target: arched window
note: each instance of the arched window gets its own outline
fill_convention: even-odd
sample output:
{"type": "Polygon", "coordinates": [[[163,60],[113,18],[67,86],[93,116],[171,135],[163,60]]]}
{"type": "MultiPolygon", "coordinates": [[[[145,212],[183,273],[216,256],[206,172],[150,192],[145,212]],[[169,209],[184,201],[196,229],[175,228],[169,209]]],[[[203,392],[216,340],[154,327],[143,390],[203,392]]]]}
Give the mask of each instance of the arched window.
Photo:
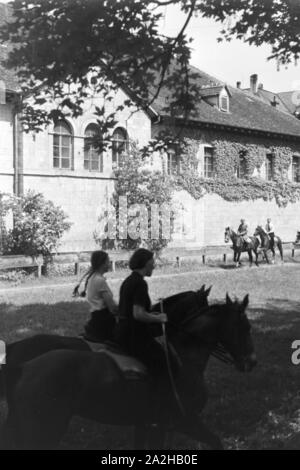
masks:
{"type": "Polygon", "coordinates": [[[120,165],[120,161],[122,154],[128,150],[128,136],[126,130],[122,128],[118,127],[114,132],[112,138],[112,163],[114,168],[118,168],[120,165]]]}
{"type": "Polygon", "coordinates": [[[85,130],[84,143],[84,169],[91,171],[96,171],[103,172],[103,153],[101,149],[96,144],[95,140],[102,139],[102,135],[101,135],[99,127],[95,124],[89,124],[85,130]]]}
{"type": "Polygon", "coordinates": [[[73,145],[73,139],[72,132],[71,128],[67,122],[61,120],[56,123],[54,127],[53,136],[53,164],[54,168],[68,169],[72,169],[73,145]]]}

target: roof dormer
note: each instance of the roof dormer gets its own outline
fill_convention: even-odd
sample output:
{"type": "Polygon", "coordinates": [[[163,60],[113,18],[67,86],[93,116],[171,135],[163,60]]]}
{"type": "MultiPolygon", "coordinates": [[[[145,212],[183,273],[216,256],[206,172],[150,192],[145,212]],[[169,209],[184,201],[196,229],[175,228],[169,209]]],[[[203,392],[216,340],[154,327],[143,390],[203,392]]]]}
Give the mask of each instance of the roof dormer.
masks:
{"type": "Polygon", "coordinates": [[[229,107],[231,94],[227,86],[219,85],[217,86],[206,86],[202,87],[200,93],[203,100],[212,106],[223,112],[229,113],[229,107]]]}
{"type": "Polygon", "coordinates": [[[219,95],[219,107],[220,111],[228,113],[229,111],[229,104],[230,94],[226,86],[221,91],[219,95]]]}

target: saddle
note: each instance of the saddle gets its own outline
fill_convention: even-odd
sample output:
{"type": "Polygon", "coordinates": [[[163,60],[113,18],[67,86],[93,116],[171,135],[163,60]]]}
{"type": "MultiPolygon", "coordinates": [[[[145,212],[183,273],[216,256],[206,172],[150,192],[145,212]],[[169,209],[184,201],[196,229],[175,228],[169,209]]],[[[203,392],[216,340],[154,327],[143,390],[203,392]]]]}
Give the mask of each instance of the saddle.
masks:
{"type": "MultiPolygon", "coordinates": [[[[107,341],[104,343],[93,341],[83,335],[83,339],[88,345],[93,352],[103,352],[109,355],[117,364],[127,379],[134,379],[132,380],[140,379],[148,377],[148,370],[146,366],[142,362],[137,359],[133,357],[128,355],[126,351],[122,350],[118,343],[107,341]]],[[[181,361],[174,347],[169,343],[168,348],[173,358],[175,365],[178,370],[182,367],[181,361]]],[[[162,345],[163,341],[161,336],[154,339],[162,345]]]]}
{"type": "Polygon", "coordinates": [[[109,342],[102,343],[91,341],[87,338],[83,338],[93,352],[99,352],[104,353],[110,356],[115,362],[123,373],[126,379],[130,380],[143,379],[148,376],[148,371],[146,367],[142,362],[135,358],[129,355],[124,351],[120,347],[117,343],[109,342]]]}
{"type": "Polygon", "coordinates": [[[236,245],[237,245],[238,248],[246,249],[250,248],[251,241],[252,241],[250,237],[247,235],[239,235],[239,237],[236,245]]]}

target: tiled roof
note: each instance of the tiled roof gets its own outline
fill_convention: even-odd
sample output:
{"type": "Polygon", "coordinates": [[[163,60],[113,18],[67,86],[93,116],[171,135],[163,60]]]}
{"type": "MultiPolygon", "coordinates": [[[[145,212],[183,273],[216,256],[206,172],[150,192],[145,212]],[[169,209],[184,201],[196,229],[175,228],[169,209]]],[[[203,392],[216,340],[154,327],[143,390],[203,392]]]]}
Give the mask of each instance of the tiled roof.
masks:
{"type": "Polygon", "coordinates": [[[211,86],[209,87],[205,87],[201,88],[200,92],[201,96],[215,96],[219,94],[223,88],[223,86],[217,86],[211,87],[211,86]]]}
{"type": "MultiPolygon", "coordinates": [[[[277,94],[280,98],[290,113],[294,114],[297,110],[300,110],[300,104],[295,103],[294,98],[294,93],[296,92],[290,91],[286,92],[281,92],[277,94]]],[[[299,103],[300,93],[300,92],[297,92],[297,100],[299,103]]]]}
{"type": "MultiPolygon", "coordinates": [[[[4,81],[7,90],[11,91],[15,91],[19,90],[19,86],[16,77],[16,73],[12,70],[8,70],[3,64],[3,62],[6,58],[9,50],[9,46],[5,44],[0,44],[0,80],[4,81]]],[[[10,17],[10,10],[7,4],[0,3],[0,26],[6,22],[10,17]]]]}
{"type": "MultiPolygon", "coordinates": [[[[230,109],[228,113],[219,110],[202,99],[197,103],[195,112],[190,118],[197,123],[228,126],[238,129],[242,129],[293,136],[300,137],[300,121],[293,116],[287,113],[274,108],[268,104],[262,99],[249,92],[229,86],[226,86],[231,94],[230,103],[230,109]]],[[[191,67],[191,72],[197,75],[197,82],[200,87],[206,86],[225,86],[224,82],[203,72],[195,67],[191,67]]],[[[162,89],[158,97],[154,102],[152,106],[156,112],[162,116],[166,115],[165,108],[169,93],[167,89],[162,89]]]]}
{"type": "MultiPolygon", "coordinates": [[[[273,92],[260,88],[258,88],[256,93],[255,94],[256,97],[261,99],[264,102],[269,105],[276,100],[277,106],[276,104],[276,109],[281,111],[290,113],[290,110],[286,107],[284,102],[281,99],[279,95],[273,92]]],[[[250,92],[250,89],[244,89],[244,91],[246,91],[250,92]]]]}
{"type": "Polygon", "coordinates": [[[20,88],[18,82],[16,78],[16,74],[13,70],[9,70],[5,68],[1,62],[6,59],[7,52],[7,48],[4,46],[0,45],[0,80],[4,82],[7,90],[10,91],[18,91],[20,88]]]}

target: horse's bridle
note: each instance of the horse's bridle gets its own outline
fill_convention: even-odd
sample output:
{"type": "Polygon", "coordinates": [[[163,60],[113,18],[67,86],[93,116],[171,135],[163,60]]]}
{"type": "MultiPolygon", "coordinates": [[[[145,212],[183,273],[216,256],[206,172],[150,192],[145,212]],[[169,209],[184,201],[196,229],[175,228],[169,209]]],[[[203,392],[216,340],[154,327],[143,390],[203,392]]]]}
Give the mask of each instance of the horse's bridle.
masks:
{"type": "MultiPolygon", "coordinates": [[[[212,352],[211,354],[216,358],[222,362],[228,364],[234,364],[234,360],[229,356],[229,354],[225,348],[219,343],[218,343],[215,348],[212,352]]],[[[168,324],[169,324],[176,329],[187,336],[195,339],[195,335],[185,330],[184,328],[182,329],[180,328],[195,319],[199,317],[201,314],[200,315],[198,311],[193,314],[189,316],[178,324],[176,324],[168,320],[168,324]]]]}
{"type": "MultiPolygon", "coordinates": [[[[173,393],[179,410],[183,417],[186,415],[185,409],[184,407],[177,389],[172,370],[171,363],[169,355],[167,338],[165,325],[163,322],[162,327],[163,337],[165,354],[166,356],[167,367],[173,393]]],[[[211,354],[222,362],[227,363],[233,364],[234,362],[228,355],[227,351],[221,344],[217,344],[214,351],[213,350],[211,354]]],[[[178,324],[168,321],[171,326],[183,333],[189,337],[193,337],[196,336],[183,329],[179,328],[190,322],[194,319],[200,316],[198,311],[191,315],[178,324]]],[[[163,313],[163,299],[160,299],[160,305],[161,313],[163,313]]]]}

